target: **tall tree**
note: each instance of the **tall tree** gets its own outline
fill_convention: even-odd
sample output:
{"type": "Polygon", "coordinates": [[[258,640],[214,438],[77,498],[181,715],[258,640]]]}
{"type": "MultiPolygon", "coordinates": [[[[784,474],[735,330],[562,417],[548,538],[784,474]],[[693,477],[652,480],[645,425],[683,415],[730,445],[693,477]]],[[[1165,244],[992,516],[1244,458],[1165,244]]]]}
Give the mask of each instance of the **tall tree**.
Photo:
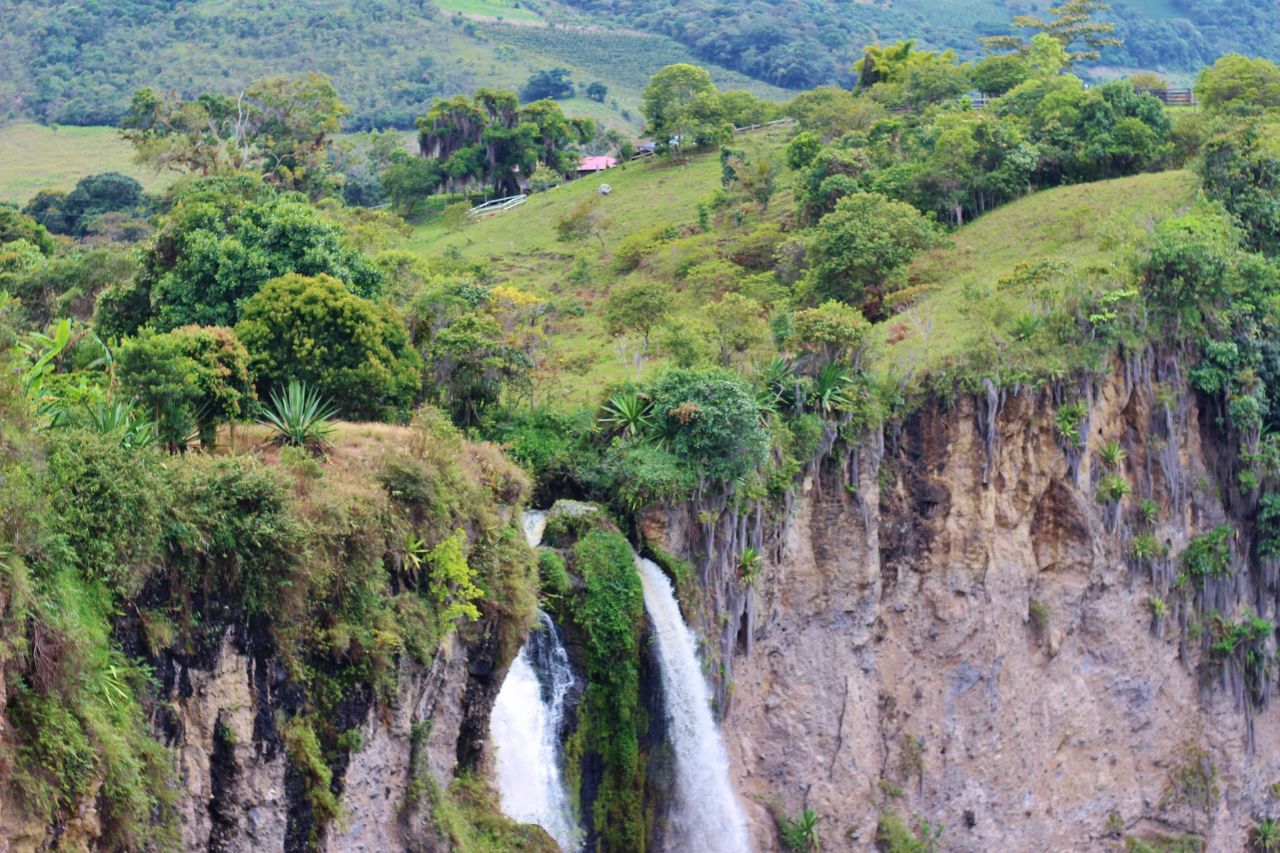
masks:
{"type": "Polygon", "coordinates": [[[327,161],[333,136],[341,129],[341,119],[347,112],[328,77],[314,73],[299,77],[275,76],[256,80],[235,97],[205,93],[192,101],[146,88],[137,91],[121,124],[121,135],[134,145],[138,160],[161,169],[175,169],[205,176],[245,169],[259,169],[270,183],[285,189],[303,191],[315,198],[331,193],[338,187],[327,161]]]}
{"type": "MultiPolygon", "coordinates": [[[[1069,51],[1071,63],[1097,61],[1103,48],[1123,46],[1123,40],[1114,37],[1115,24],[1098,20],[1097,16],[1110,8],[1110,4],[1099,0],[1066,0],[1061,4],[1048,8],[1050,18],[1044,19],[1031,15],[1017,15],[1012,23],[1015,28],[1032,30],[1050,35],[1069,51]]],[[[1029,47],[1020,36],[1013,35],[986,38],[982,40],[985,47],[992,52],[1011,51],[1026,53],[1029,47]]]]}
{"type": "Polygon", "coordinates": [[[697,145],[709,144],[724,139],[727,123],[719,102],[718,91],[706,69],[687,64],[674,64],[666,67],[653,76],[643,93],[641,110],[646,120],[646,131],[654,137],[659,149],[671,149],[678,157],[684,147],[691,142],[697,145]]]}

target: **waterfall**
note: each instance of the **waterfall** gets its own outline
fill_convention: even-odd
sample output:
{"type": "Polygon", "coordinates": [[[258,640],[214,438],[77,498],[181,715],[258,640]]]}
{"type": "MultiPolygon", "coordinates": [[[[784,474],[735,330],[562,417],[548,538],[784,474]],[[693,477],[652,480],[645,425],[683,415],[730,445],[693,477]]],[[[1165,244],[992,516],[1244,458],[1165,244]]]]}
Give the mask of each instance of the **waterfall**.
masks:
{"type": "MultiPolygon", "coordinates": [[[[581,847],[580,833],[561,774],[560,734],[566,697],[576,681],[568,657],[553,619],[539,609],[539,624],[519,651],[496,698],[490,721],[490,736],[494,748],[496,779],[502,811],[514,820],[541,825],[565,851],[577,851],[581,847]]],[[[539,545],[547,513],[531,510],[524,515],[524,530],[532,548],[539,545]]]]}
{"type": "Polygon", "coordinates": [[[653,562],[637,557],[646,609],[652,621],[675,765],[676,787],[671,833],[676,849],[705,851],[709,853],[744,853],[749,850],[746,822],[730,785],[727,755],[711,712],[709,691],[698,661],[694,637],[684,623],[670,581],[653,562]]]}

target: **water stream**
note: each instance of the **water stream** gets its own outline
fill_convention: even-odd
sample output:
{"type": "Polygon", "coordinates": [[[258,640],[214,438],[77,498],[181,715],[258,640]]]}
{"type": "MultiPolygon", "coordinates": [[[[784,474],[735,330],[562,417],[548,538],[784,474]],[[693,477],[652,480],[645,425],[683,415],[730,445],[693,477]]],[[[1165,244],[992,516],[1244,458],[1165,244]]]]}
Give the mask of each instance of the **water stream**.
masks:
{"type": "MultiPolygon", "coordinates": [[[[560,735],[566,698],[576,679],[555,623],[546,613],[539,611],[539,623],[518,653],[497,696],[490,721],[490,735],[494,747],[496,780],[503,812],[517,821],[541,825],[565,851],[577,851],[581,845],[581,831],[574,817],[561,772],[560,735]]],[[[535,547],[540,543],[547,513],[529,510],[524,516],[524,529],[530,545],[535,547]]]]}
{"type": "Polygon", "coordinates": [[[711,712],[710,694],[697,657],[695,638],[685,624],[669,580],[654,562],[636,557],[643,588],[645,606],[653,624],[654,637],[668,719],[676,776],[675,796],[670,833],[676,850],[701,850],[707,853],[745,853],[750,849],[745,819],[730,784],[728,762],[723,743],[711,712]]]}

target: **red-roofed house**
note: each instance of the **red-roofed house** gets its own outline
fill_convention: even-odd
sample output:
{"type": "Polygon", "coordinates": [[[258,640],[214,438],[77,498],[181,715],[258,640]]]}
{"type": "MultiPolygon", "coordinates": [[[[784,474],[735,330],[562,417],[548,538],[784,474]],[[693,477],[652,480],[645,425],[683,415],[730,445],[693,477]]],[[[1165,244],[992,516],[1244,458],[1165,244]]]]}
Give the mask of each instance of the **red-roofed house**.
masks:
{"type": "Polygon", "coordinates": [[[579,177],[613,168],[617,165],[617,161],[614,157],[606,156],[587,156],[580,159],[579,165],[576,171],[579,177]]]}

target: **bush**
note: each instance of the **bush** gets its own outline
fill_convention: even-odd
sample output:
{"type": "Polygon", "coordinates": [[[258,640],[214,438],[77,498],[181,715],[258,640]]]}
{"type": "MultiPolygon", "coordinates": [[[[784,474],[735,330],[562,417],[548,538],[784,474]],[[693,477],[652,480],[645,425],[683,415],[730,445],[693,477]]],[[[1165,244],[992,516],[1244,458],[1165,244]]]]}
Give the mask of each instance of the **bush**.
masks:
{"type": "Polygon", "coordinates": [[[374,297],[382,290],[383,277],[365,257],[345,247],[341,229],[322,218],[316,209],[306,203],[272,193],[256,181],[241,177],[200,181],[184,193],[145,254],[136,283],[139,293],[136,299],[147,306],[142,320],[151,319],[161,332],[184,325],[231,326],[239,320],[242,305],[270,281],[293,272],[301,276],[331,275],[357,296],[374,297]]]}
{"type": "Polygon", "coordinates": [[[1210,67],[1203,70],[1196,83],[1196,93],[1203,106],[1210,111],[1241,115],[1257,114],[1280,106],[1280,69],[1273,63],[1263,58],[1251,59],[1239,54],[1228,54],[1220,58],[1210,67]]]}
{"type": "Polygon", "coordinates": [[[540,549],[538,557],[538,564],[542,590],[543,594],[566,595],[572,590],[572,582],[567,570],[564,558],[556,551],[549,549],[540,549]]]}
{"type": "Polygon", "coordinates": [[[350,418],[386,418],[405,414],[420,386],[421,360],[410,344],[405,328],[391,305],[380,305],[350,293],[339,280],[327,275],[312,277],[290,274],[271,281],[244,305],[243,316],[235,330],[250,352],[260,395],[264,396],[296,379],[307,382],[331,400],[340,413],[350,418]]]}
{"type": "Polygon", "coordinates": [[[164,513],[172,502],[161,458],[155,451],[146,449],[129,450],[112,438],[72,429],[50,433],[45,477],[48,505],[47,526],[50,538],[46,547],[67,565],[76,566],[85,578],[102,582],[121,595],[137,592],[162,555],[164,513]]]}
{"type": "Polygon", "coordinates": [[[674,369],[663,375],[650,389],[656,430],[669,444],[672,453],[686,463],[696,465],[700,474],[713,481],[729,483],[764,464],[769,444],[768,432],[760,425],[761,411],[749,385],[736,375],[727,371],[674,369]]]}

